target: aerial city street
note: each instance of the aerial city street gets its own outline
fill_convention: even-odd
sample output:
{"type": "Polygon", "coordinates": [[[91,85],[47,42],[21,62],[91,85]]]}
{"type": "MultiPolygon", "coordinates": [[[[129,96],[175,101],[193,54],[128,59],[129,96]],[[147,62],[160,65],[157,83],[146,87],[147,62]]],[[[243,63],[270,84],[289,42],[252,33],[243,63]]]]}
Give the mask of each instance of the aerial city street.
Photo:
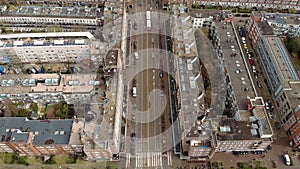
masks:
{"type": "Polygon", "coordinates": [[[14,168],[55,169],[59,168],[142,169],[278,169],[300,168],[300,0],[208,0],[42,0],[29,1],[15,0],[0,0],[0,168],[14,168]]]}

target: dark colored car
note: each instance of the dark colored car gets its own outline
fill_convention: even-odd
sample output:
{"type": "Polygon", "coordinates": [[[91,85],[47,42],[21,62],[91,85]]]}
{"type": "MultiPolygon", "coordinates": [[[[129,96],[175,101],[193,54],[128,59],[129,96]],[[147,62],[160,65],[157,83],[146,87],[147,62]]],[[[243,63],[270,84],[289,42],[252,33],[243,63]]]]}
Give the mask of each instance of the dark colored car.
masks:
{"type": "Polygon", "coordinates": [[[280,123],[278,122],[276,122],[275,125],[276,129],[280,129],[281,127],[280,123]]]}
{"type": "Polygon", "coordinates": [[[159,77],[162,78],[163,76],[163,72],[160,72],[159,77]]]}
{"type": "Polygon", "coordinates": [[[136,134],[134,133],[132,133],[131,136],[132,141],[135,141],[136,137],[136,134]]]}
{"type": "Polygon", "coordinates": [[[271,144],[270,146],[269,144],[267,147],[268,150],[271,150],[272,148],[271,144]]]}
{"type": "Polygon", "coordinates": [[[137,23],[134,23],[134,29],[137,30],[137,23]]]}

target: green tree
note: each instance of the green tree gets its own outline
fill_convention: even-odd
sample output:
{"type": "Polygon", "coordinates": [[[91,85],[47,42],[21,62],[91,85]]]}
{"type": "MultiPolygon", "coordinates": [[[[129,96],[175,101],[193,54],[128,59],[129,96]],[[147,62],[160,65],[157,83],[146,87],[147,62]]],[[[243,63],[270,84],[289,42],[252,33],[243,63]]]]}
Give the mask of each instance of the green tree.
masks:
{"type": "Polygon", "coordinates": [[[200,8],[200,4],[198,3],[194,3],[192,6],[192,8],[196,8],[199,9],[200,8]]]}
{"type": "Polygon", "coordinates": [[[68,115],[68,105],[65,103],[60,102],[56,104],[55,105],[55,116],[59,118],[66,118],[68,115]]]}
{"type": "Polygon", "coordinates": [[[287,38],[285,41],[286,46],[288,50],[291,54],[294,54],[298,56],[299,58],[300,56],[300,37],[294,37],[292,38],[287,38]]]}
{"type": "Polygon", "coordinates": [[[37,103],[33,103],[31,106],[32,112],[33,110],[36,114],[38,111],[38,104],[37,103]]]}
{"type": "Polygon", "coordinates": [[[288,13],[295,14],[295,9],[294,8],[290,8],[289,11],[290,12],[288,13]]]}
{"type": "Polygon", "coordinates": [[[31,115],[31,111],[30,111],[26,109],[21,109],[21,111],[20,109],[16,115],[18,117],[29,117],[31,115]]]}

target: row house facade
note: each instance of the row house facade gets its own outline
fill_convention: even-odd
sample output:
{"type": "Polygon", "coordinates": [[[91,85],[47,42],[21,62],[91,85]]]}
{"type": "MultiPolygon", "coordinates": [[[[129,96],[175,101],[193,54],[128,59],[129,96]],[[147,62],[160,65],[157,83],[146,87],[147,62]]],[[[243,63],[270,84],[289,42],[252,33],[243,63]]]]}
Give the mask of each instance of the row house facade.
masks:
{"type": "Polygon", "coordinates": [[[219,1],[211,0],[188,0],[188,4],[191,8],[192,6],[192,5],[196,3],[207,6],[213,6],[232,7],[236,7],[238,6],[242,8],[250,8],[254,7],[261,8],[277,8],[284,9],[291,8],[300,9],[300,2],[297,0],[223,0],[219,1]]]}

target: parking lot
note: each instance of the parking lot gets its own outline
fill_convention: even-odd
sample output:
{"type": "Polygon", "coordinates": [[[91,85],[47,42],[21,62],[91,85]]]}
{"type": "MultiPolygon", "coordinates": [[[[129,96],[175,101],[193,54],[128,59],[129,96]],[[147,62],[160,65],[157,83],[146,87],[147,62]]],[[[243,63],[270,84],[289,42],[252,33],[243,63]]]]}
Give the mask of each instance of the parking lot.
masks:
{"type": "Polygon", "coordinates": [[[247,97],[255,98],[255,94],[250,80],[243,60],[241,55],[241,51],[240,50],[233,31],[232,27],[230,23],[224,24],[224,22],[216,22],[216,25],[218,34],[222,48],[222,51],[228,74],[230,75],[230,79],[237,102],[237,104],[240,110],[247,110],[247,97]]]}

